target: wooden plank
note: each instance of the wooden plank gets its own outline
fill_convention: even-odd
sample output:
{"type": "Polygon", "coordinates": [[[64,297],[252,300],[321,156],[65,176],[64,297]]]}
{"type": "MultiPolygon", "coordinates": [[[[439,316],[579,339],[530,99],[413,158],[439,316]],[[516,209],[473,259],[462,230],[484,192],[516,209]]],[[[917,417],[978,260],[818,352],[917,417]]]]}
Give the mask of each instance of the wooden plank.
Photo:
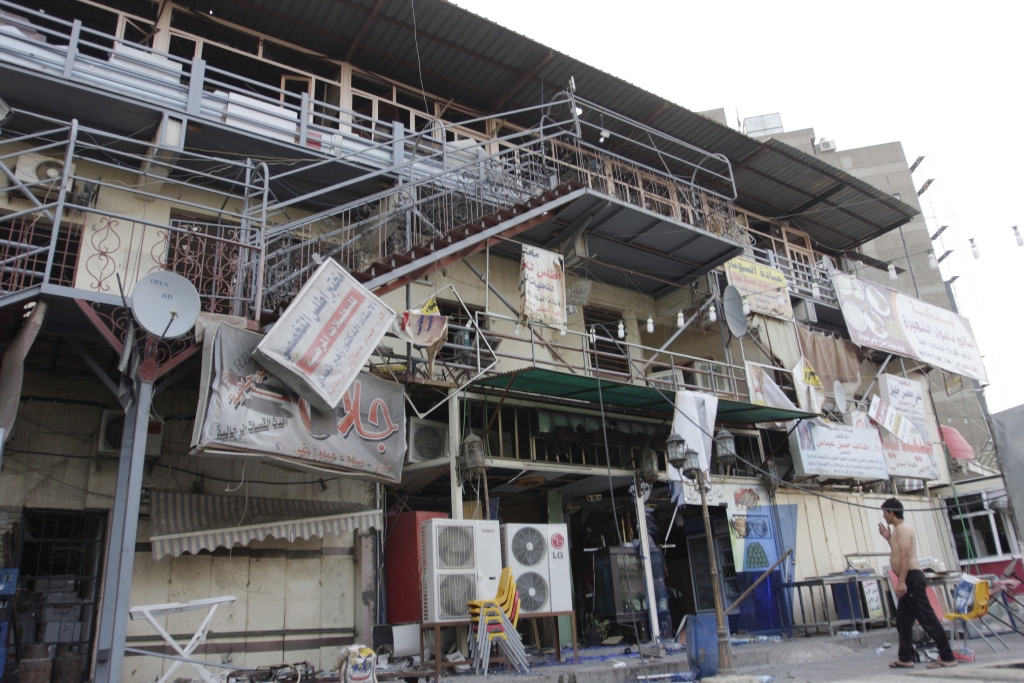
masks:
{"type": "Polygon", "coordinates": [[[321,573],[320,623],[322,628],[334,628],[353,627],[355,622],[354,577],[354,555],[327,555],[320,558],[321,573]]]}
{"type": "MultiPolygon", "coordinates": [[[[288,558],[286,564],[285,630],[321,628],[321,609],[320,605],[322,596],[320,551],[322,543],[318,537],[304,541],[300,539],[290,544],[289,551],[312,551],[318,554],[314,557],[299,559],[288,558]]],[[[298,662],[308,661],[319,669],[320,647],[306,649],[286,650],[288,661],[298,662]]],[[[305,641],[309,636],[301,636],[305,641]]]]}
{"type": "MultiPolygon", "coordinates": [[[[282,552],[282,557],[261,557],[249,558],[249,601],[247,619],[247,629],[251,631],[280,630],[284,628],[287,570],[287,561],[282,552]]],[[[266,651],[247,653],[244,663],[248,668],[275,664],[286,661],[283,649],[283,637],[246,637],[247,645],[262,644],[272,640],[279,644],[277,648],[266,651]]],[[[285,541],[251,542],[252,549],[275,549],[286,550],[289,544],[285,541]]]]}

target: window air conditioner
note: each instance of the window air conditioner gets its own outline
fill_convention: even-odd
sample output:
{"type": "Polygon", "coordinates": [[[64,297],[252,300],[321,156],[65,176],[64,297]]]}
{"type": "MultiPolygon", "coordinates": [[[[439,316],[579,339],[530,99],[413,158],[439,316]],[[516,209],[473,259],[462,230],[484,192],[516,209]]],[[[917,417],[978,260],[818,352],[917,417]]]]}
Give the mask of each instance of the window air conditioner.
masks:
{"type": "Polygon", "coordinates": [[[549,612],[563,612],[572,610],[572,589],[567,530],[567,524],[507,524],[501,526],[501,547],[503,564],[511,569],[519,593],[522,613],[549,612]]]}
{"type": "Polygon", "coordinates": [[[424,420],[413,417],[409,419],[409,429],[407,455],[407,462],[417,462],[445,457],[448,455],[448,426],[442,423],[424,420]]]}
{"type": "Polygon", "coordinates": [[[837,147],[836,142],[831,140],[827,140],[822,138],[819,143],[819,148],[820,152],[831,152],[836,151],[837,147]]]}
{"type": "Polygon", "coordinates": [[[496,520],[454,520],[433,518],[426,520],[421,526],[422,564],[421,568],[423,607],[423,621],[429,623],[469,619],[467,601],[496,596],[501,570],[501,547],[499,525],[496,520]]]}
{"type": "MultiPolygon", "coordinates": [[[[114,410],[103,410],[101,417],[101,422],[97,452],[102,453],[120,453],[125,422],[125,416],[122,411],[114,410]]],[[[151,419],[148,425],[148,434],[146,444],[145,454],[151,456],[159,455],[162,447],[163,423],[151,419]]]]}

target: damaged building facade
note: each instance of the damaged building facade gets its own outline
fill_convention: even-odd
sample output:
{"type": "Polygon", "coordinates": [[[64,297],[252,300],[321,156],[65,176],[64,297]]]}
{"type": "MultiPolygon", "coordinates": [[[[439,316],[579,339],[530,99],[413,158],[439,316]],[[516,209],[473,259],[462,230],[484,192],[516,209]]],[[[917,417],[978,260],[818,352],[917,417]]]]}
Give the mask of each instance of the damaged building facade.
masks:
{"type": "MultiPolygon", "coordinates": [[[[412,566],[396,583],[418,583],[418,529],[402,522],[436,516],[529,525],[564,524],[569,574],[528,612],[575,612],[557,619],[563,642],[598,621],[643,639],[672,630],[684,615],[713,610],[710,585],[719,580],[727,605],[793,548],[760,589],[729,616],[732,630],[774,633],[843,614],[829,593],[813,592],[802,614],[784,584],[844,570],[852,558],[881,573],[877,507],[895,492],[911,511],[922,554],[954,568],[995,535],[998,562],[1018,552],[1013,528],[977,486],[990,531],[960,530],[929,487],[951,483],[948,422],[937,421],[933,397],[944,376],[985,381],[970,326],[936,299],[890,289],[885,237],[916,219],[919,208],[779,139],[756,140],[439,0],[410,4],[393,2],[286,3],[0,0],[0,96],[13,110],[0,129],[0,314],[5,322],[0,427],[7,429],[0,481],[4,565],[21,572],[7,613],[17,645],[59,644],[87,676],[153,681],[175,663],[131,650],[169,651],[144,619],[118,624],[106,606],[120,584],[109,568],[129,557],[131,607],[235,596],[218,608],[196,657],[239,668],[298,661],[329,669],[341,645],[371,641],[373,625],[420,620],[419,603],[398,603],[389,572],[412,566]],[[396,313],[398,322],[368,351],[363,373],[335,412],[316,410],[251,361],[251,348],[288,313],[315,272],[332,262],[396,313]],[[188,278],[201,296],[199,323],[187,336],[162,340],[134,328],[129,305],[137,281],[162,270],[188,278]],[[698,490],[669,462],[666,444],[675,432],[699,453],[712,479],[707,492],[719,577],[712,577],[698,490]],[[141,384],[153,388],[142,471],[126,466],[141,384]],[[447,326],[439,338],[418,337],[400,322],[442,316],[447,326]],[[117,506],[133,480],[141,490],[138,526],[117,506]],[[953,348],[906,316],[955,330],[953,348]],[[886,410],[914,423],[910,432],[885,422],[886,410]],[[552,593],[571,594],[571,610],[553,609],[552,593]],[[130,651],[110,659],[119,633],[130,651]]],[[[158,617],[168,634],[187,641],[205,615],[197,610],[158,617]]]]}

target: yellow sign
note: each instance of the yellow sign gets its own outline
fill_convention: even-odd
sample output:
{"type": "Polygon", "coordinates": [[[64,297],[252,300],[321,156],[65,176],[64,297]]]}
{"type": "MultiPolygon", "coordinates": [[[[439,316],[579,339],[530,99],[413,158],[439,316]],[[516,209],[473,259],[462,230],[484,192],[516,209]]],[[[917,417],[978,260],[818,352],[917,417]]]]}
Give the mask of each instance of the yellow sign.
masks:
{"type": "Polygon", "coordinates": [[[789,320],[793,320],[793,312],[787,288],[787,282],[784,274],[778,270],[744,258],[735,258],[725,263],[725,268],[729,284],[735,287],[748,305],[751,312],[759,313],[789,320]]]}

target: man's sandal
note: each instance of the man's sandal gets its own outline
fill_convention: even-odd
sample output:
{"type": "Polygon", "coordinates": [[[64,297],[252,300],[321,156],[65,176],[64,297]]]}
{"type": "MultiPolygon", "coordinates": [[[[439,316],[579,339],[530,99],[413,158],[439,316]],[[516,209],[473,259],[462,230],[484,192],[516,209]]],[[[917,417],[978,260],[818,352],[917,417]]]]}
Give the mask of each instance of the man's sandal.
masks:
{"type": "Polygon", "coordinates": [[[956,660],[948,661],[941,660],[927,664],[927,668],[930,669],[949,668],[956,667],[958,663],[956,660]]]}
{"type": "Polygon", "coordinates": [[[913,662],[904,662],[900,660],[897,660],[890,663],[889,666],[891,668],[912,668],[915,666],[913,662]]]}

